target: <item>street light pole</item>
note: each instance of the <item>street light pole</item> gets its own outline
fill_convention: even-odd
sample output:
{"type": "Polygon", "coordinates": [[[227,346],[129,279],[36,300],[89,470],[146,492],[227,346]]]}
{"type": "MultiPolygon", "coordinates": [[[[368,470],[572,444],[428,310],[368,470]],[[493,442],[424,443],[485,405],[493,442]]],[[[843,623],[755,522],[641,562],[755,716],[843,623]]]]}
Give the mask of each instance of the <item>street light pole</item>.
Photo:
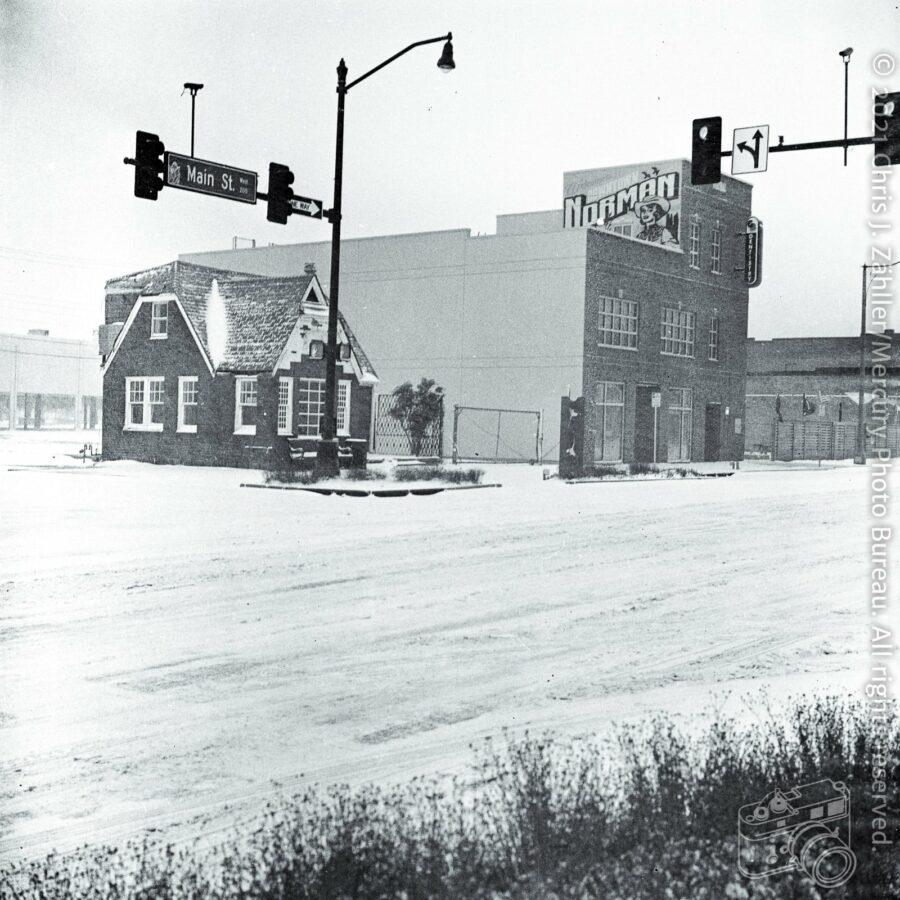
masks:
{"type": "Polygon", "coordinates": [[[867,289],[866,273],[870,266],[863,264],[862,269],[862,286],[861,309],[859,379],[858,415],[857,426],[857,451],[854,464],[865,465],[866,461],[865,440],[864,396],[865,380],[865,354],[866,324],[867,289]]]}
{"type": "Polygon", "coordinates": [[[452,33],[443,36],[415,42],[368,71],[354,81],[347,83],[348,68],[342,58],[337,68],[338,79],[336,88],[338,97],[336,135],[334,189],[333,208],[325,214],[332,225],[332,239],[329,296],[329,314],[325,355],[326,368],[324,410],[321,426],[321,438],[317,446],[317,470],[324,475],[335,475],[338,470],[336,366],[337,358],[337,330],[339,311],[340,251],[342,202],[342,181],[345,97],[351,88],[416,47],[443,41],[445,45],[437,67],[450,72],[455,66],[452,47],[452,33]]]}
{"type": "Polygon", "coordinates": [[[853,51],[853,47],[849,47],[839,52],[845,66],[845,80],[844,103],[844,142],[843,146],[844,156],[844,166],[847,167],[848,142],[848,74],[850,58],[853,51]]]}

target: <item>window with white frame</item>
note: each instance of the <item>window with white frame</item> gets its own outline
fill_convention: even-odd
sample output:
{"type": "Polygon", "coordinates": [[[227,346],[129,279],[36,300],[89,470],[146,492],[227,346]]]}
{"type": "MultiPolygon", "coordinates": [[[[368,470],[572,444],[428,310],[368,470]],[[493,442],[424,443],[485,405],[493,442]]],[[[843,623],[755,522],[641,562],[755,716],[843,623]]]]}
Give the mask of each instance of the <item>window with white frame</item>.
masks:
{"type": "Polygon", "coordinates": [[[714,274],[721,274],[721,261],[722,239],[721,225],[717,222],[715,227],[712,229],[711,242],[711,272],[714,274]]]}
{"type": "Polygon", "coordinates": [[[162,431],[164,422],[165,380],[159,376],[126,378],[126,407],[124,429],[142,431],[162,431]]]}
{"type": "Polygon", "coordinates": [[[338,435],[350,435],[350,400],[351,382],[347,380],[340,380],[337,384],[337,431],[338,435]]]}
{"type": "Polygon", "coordinates": [[[281,377],[279,380],[278,401],[277,422],[277,430],[279,435],[290,435],[292,432],[292,415],[293,379],[289,377],[281,377]]]}
{"type": "Polygon", "coordinates": [[[668,408],[669,417],[667,459],[670,462],[680,462],[689,461],[691,456],[692,398],[692,389],[678,388],[673,388],[668,390],[668,408]]]}
{"type": "Polygon", "coordinates": [[[701,228],[699,220],[693,219],[690,223],[689,258],[689,266],[694,269],[699,269],[700,263],[700,250],[701,228]]]}
{"type": "Polygon", "coordinates": [[[668,307],[663,307],[661,314],[661,350],[662,354],[686,357],[694,357],[695,313],[668,307]]]}
{"type": "Polygon", "coordinates": [[[195,376],[179,376],[178,409],[177,431],[185,433],[196,433],[197,429],[199,389],[199,379],[195,376]]]}
{"type": "Polygon", "coordinates": [[[256,435],[257,409],[257,381],[256,376],[236,378],[235,423],[234,434],[256,435]]]}
{"type": "Polygon", "coordinates": [[[601,297],[599,303],[599,345],[606,347],[617,347],[629,349],[637,349],[638,320],[638,302],[608,297],[601,297]]]}
{"type": "Polygon", "coordinates": [[[298,397],[297,410],[297,435],[304,437],[320,437],[320,424],[324,411],[325,379],[298,379],[297,384],[298,397]]]}
{"type": "Polygon", "coordinates": [[[167,337],[167,321],[168,305],[167,301],[153,301],[151,304],[151,339],[161,339],[167,337]]]}
{"type": "Polygon", "coordinates": [[[594,463],[622,461],[624,410],[624,383],[601,382],[596,385],[594,408],[595,414],[594,463]]]}
{"type": "Polygon", "coordinates": [[[719,316],[712,316],[710,320],[709,327],[708,359],[712,361],[719,361],[719,316]]]}

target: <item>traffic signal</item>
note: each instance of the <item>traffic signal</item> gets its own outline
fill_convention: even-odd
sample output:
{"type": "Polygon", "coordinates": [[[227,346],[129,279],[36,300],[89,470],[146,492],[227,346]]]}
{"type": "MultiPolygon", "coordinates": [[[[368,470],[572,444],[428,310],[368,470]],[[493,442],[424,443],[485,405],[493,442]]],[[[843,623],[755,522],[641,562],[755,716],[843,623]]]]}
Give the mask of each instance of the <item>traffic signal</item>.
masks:
{"type": "Polygon", "coordinates": [[[721,150],[722,122],[721,117],[708,117],[693,120],[691,181],[693,185],[718,183],[721,179],[721,150]]]}
{"type": "Polygon", "coordinates": [[[876,97],[874,105],[874,125],[875,151],[874,162],[875,166],[881,166],[894,165],[900,163],[900,92],[895,92],[876,97]]]}
{"type": "Polygon", "coordinates": [[[164,144],[160,141],[157,135],[141,131],[136,131],[135,180],[134,193],[136,197],[156,201],[158,193],[163,187],[163,180],[161,176],[165,168],[163,157],[165,150],[164,144]]]}
{"type": "Polygon", "coordinates": [[[286,224],[288,218],[293,212],[290,201],[295,196],[290,186],[294,181],[294,176],[288,166],[276,163],[269,163],[269,178],[267,196],[267,220],[275,223],[286,224]]]}

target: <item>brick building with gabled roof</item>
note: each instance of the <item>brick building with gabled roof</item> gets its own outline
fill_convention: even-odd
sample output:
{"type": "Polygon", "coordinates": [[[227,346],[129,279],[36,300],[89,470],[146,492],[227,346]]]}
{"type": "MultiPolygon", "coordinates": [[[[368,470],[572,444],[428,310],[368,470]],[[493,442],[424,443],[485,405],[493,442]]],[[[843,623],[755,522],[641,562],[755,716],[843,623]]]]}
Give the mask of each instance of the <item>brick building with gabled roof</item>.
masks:
{"type": "MultiPolygon", "coordinates": [[[[293,456],[314,453],[324,411],[325,343],[327,336],[328,306],[313,265],[301,276],[266,277],[178,261],[110,280],[106,285],[105,322],[100,331],[100,351],[103,358],[103,455],[105,459],[135,459],[153,462],[260,467],[286,463],[293,456]]],[[[343,458],[363,462],[368,444],[373,386],[379,381],[373,367],[342,315],[338,323],[338,340],[344,349],[337,367],[338,418],[337,431],[343,458]]]]}

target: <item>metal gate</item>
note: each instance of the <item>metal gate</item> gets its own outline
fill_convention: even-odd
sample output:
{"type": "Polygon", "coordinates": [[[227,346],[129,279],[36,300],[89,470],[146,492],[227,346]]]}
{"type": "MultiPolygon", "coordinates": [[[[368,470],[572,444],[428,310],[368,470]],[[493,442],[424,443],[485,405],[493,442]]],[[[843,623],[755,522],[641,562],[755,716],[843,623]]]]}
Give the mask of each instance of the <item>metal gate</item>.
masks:
{"type": "Polygon", "coordinates": [[[405,456],[443,457],[443,432],[444,410],[442,397],[439,415],[418,439],[411,431],[407,420],[394,414],[397,402],[394,394],[382,394],[377,396],[373,434],[373,452],[390,455],[405,456]]]}
{"type": "Polygon", "coordinates": [[[541,460],[543,453],[543,419],[541,410],[529,410],[473,407],[455,405],[454,410],[453,433],[453,461],[463,460],[477,460],[494,462],[522,462],[533,463],[541,460]]]}
{"type": "MultiPolygon", "coordinates": [[[[842,459],[853,458],[857,451],[857,425],[848,423],[812,422],[797,422],[773,423],[772,458],[786,461],[800,459],[842,459]]],[[[867,454],[883,449],[890,450],[892,456],[900,455],[900,425],[888,425],[876,432],[868,432],[865,439],[867,454]]]]}

